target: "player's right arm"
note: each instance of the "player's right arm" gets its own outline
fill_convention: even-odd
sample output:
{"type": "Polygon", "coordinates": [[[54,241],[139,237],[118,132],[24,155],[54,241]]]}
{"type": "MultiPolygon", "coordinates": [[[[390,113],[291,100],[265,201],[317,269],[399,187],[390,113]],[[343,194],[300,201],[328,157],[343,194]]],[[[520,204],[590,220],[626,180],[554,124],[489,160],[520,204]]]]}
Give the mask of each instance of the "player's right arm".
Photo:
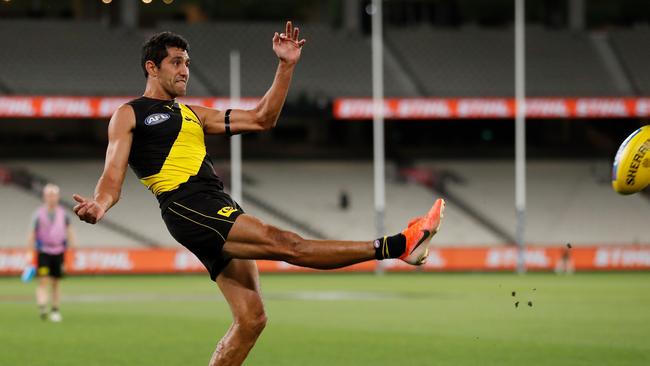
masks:
{"type": "Polygon", "coordinates": [[[121,190],[128,164],[128,160],[132,142],[133,130],[135,126],[135,115],[131,106],[124,104],[113,115],[109,123],[108,132],[108,144],[104,169],[102,174],[98,181],[93,199],[85,198],[77,194],[72,196],[78,203],[73,210],[80,220],[93,224],[97,223],[111,207],[117,203],[120,197],[121,190]]]}

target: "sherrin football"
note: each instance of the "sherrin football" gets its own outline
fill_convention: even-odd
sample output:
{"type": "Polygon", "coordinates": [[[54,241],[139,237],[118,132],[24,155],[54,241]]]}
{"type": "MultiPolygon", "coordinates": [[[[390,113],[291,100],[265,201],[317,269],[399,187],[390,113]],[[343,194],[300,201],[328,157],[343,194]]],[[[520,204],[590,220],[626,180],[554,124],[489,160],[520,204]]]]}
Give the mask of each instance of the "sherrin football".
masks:
{"type": "Polygon", "coordinates": [[[625,195],[636,193],[644,189],[650,182],[650,125],[646,125],[635,131],[623,141],[617,152],[614,160],[612,176],[612,185],[614,190],[618,193],[625,195]]]}

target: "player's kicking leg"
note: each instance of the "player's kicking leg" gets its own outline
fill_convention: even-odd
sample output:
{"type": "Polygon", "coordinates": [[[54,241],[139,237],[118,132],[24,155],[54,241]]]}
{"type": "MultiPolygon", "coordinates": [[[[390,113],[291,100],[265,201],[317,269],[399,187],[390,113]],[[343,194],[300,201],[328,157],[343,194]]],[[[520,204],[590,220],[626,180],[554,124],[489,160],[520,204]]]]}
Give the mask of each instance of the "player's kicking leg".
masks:
{"type": "Polygon", "coordinates": [[[232,258],[281,260],[295,265],[319,269],[330,269],[342,267],[361,262],[376,259],[398,258],[410,264],[417,265],[424,263],[428,254],[428,248],[431,238],[439,230],[445,205],[444,200],[438,199],[430,210],[425,216],[412,220],[406,229],[400,233],[393,236],[385,237],[372,241],[343,241],[321,240],[307,240],[294,233],[268,225],[249,215],[242,215],[238,217],[229,234],[223,248],[224,255],[232,258]]]}
{"type": "Polygon", "coordinates": [[[210,361],[210,366],[220,366],[241,365],[261,333],[266,323],[266,318],[260,293],[258,273],[255,261],[249,260],[233,259],[222,271],[216,279],[217,284],[228,302],[233,315],[233,323],[224,337],[219,341],[210,361]]]}
{"type": "Polygon", "coordinates": [[[296,265],[321,269],[336,268],[374,259],[398,258],[410,264],[418,265],[425,262],[431,237],[439,230],[445,205],[443,200],[439,199],[425,216],[412,220],[404,231],[394,236],[381,238],[374,241],[339,241],[307,240],[294,233],[282,230],[266,224],[255,218],[245,214],[238,217],[229,233],[223,248],[223,254],[234,259],[217,276],[216,281],[230,306],[234,320],[226,334],[217,345],[210,361],[210,366],[240,365],[244,360],[260,335],[266,323],[266,318],[260,293],[258,274],[254,259],[282,260],[296,265]]]}

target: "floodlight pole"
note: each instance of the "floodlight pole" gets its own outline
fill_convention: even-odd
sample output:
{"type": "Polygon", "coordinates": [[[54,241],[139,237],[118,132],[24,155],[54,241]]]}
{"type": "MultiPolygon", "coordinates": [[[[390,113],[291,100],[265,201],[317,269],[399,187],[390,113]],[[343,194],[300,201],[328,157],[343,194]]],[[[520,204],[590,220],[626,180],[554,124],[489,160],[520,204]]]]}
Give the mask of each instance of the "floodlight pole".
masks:
{"type": "MultiPolygon", "coordinates": [[[[373,112],[373,133],[374,179],[374,196],[376,223],[376,237],[383,237],[385,233],[384,217],[385,213],[385,161],[384,138],[384,119],[383,60],[382,0],[373,0],[371,4],[372,52],[372,74],[373,112]]],[[[376,273],[383,273],[383,269],[382,262],[378,262],[376,273]]]]}
{"type": "MultiPolygon", "coordinates": [[[[242,147],[241,140],[241,135],[235,135],[231,137],[230,151],[231,153],[231,194],[233,199],[241,205],[242,203],[242,164],[241,151],[242,147]]],[[[241,90],[240,67],[240,55],[238,50],[232,50],[230,53],[230,105],[232,108],[236,108],[240,105],[241,90]]]]}
{"type": "Polygon", "coordinates": [[[516,216],[517,220],[516,229],[516,237],[518,249],[517,264],[516,272],[522,274],[526,272],[525,257],[525,223],[526,201],[526,174],[525,170],[526,160],[525,148],[526,144],[525,136],[525,115],[526,111],[525,90],[525,0],[515,0],[515,83],[516,105],[515,134],[515,192],[516,216]]]}

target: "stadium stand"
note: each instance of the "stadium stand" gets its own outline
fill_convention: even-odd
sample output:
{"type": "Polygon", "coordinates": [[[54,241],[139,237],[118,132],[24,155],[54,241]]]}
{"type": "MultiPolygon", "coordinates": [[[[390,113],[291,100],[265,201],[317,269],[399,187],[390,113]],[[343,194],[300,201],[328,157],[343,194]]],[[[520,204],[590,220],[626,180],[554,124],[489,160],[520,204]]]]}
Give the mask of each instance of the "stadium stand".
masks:
{"type": "MultiPolygon", "coordinates": [[[[118,246],[123,247],[172,246],[178,245],[168,233],[161,218],[156,200],[137,179],[129,169],[123,187],[121,200],[109,213],[107,218],[121,228],[137,234],[147,240],[130,236],[108,227],[103,223],[93,226],[80,222],[74,217],[73,225],[77,232],[80,246],[97,247],[109,247],[118,246]]],[[[8,166],[22,168],[60,186],[62,200],[74,204],[71,197],[73,193],[90,196],[103,169],[103,163],[99,161],[23,161],[11,161],[8,166]]],[[[0,222],[5,224],[2,232],[8,234],[0,237],[0,246],[20,246],[25,241],[30,215],[40,203],[39,197],[11,185],[0,185],[0,201],[18,210],[3,213],[0,222]],[[25,225],[16,227],[7,224],[15,221],[16,217],[24,217],[25,225]]],[[[268,211],[253,204],[246,204],[245,208],[268,223],[280,226],[308,236],[300,227],[268,213],[268,211]]]]}
{"type": "Polygon", "coordinates": [[[650,28],[644,27],[645,28],[618,30],[612,31],[610,34],[611,43],[630,76],[638,93],[642,95],[648,95],[650,92],[650,75],[647,70],[648,65],[650,62],[650,51],[646,46],[650,40],[650,28]]]}
{"type": "MultiPolygon", "coordinates": [[[[129,170],[122,191],[122,202],[127,202],[126,205],[117,205],[110,212],[111,221],[140,233],[147,238],[146,242],[135,242],[131,238],[130,243],[137,245],[147,244],[164,245],[174,241],[168,234],[161,219],[157,204],[152,198],[147,196],[146,190],[137,180],[134,174],[129,170]]],[[[62,199],[70,201],[72,194],[77,193],[83,196],[91,196],[97,181],[102,171],[104,165],[100,162],[92,161],[64,162],[50,161],[38,162],[30,161],[21,163],[20,166],[43,177],[44,177],[60,186],[62,199]]],[[[75,226],[88,230],[90,225],[79,223],[75,226]]],[[[96,240],[99,238],[95,237],[88,240],[96,240]]],[[[102,244],[96,241],[97,246],[102,244]]]]}
{"type": "MultiPolygon", "coordinates": [[[[246,186],[246,190],[266,198],[271,204],[307,221],[329,237],[337,239],[366,240],[376,236],[373,198],[373,175],[372,164],[361,162],[357,163],[327,162],[312,163],[276,162],[246,162],[244,170],[259,183],[253,186],[246,186]],[[342,189],[348,193],[351,203],[348,210],[341,210],[338,206],[338,198],[342,189]],[[287,177],[292,177],[289,185],[287,177]]],[[[395,178],[395,166],[389,166],[389,178],[386,183],[387,198],[387,207],[385,221],[387,234],[403,230],[405,224],[416,215],[427,211],[438,195],[414,183],[400,181],[395,178]]],[[[455,224],[446,226],[437,239],[438,243],[459,245],[500,244],[498,237],[474,222],[460,211],[450,202],[445,213],[445,219],[455,224]]]]}
{"type": "Polygon", "coordinates": [[[140,93],[144,78],[139,66],[140,42],[138,37],[128,37],[119,29],[110,29],[97,22],[83,21],[72,22],[48,20],[31,21],[25,20],[3,20],[0,24],[0,40],[11,53],[11,57],[3,57],[3,71],[0,80],[14,94],[95,95],[131,95],[140,93]],[[34,45],[39,45],[35,50],[34,45]]]}
{"type": "MultiPolygon", "coordinates": [[[[193,24],[166,22],[158,25],[158,31],[170,30],[184,35],[190,42],[194,66],[218,94],[225,95],[229,94],[229,51],[239,50],[241,57],[241,84],[242,96],[261,96],[266,92],[272,80],[276,62],[274,54],[270,50],[270,40],[275,31],[281,31],[276,23],[209,23],[193,24]]],[[[320,24],[303,24],[301,36],[308,39],[309,47],[305,48],[301,63],[296,71],[288,97],[290,100],[303,96],[313,98],[339,96],[368,96],[372,94],[371,85],[371,55],[370,40],[358,34],[349,34],[331,29],[329,26],[320,24]]],[[[385,71],[386,85],[386,96],[412,96],[414,92],[395,79],[396,72],[387,66],[385,71]]]]}
{"type": "MultiPolygon", "coordinates": [[[[130,31],[120,28],[110,28],[98,22],[84,21],[54,21],[6,20],[0,23],[0,39],[13,54],[3,59],[4,72],[0,77],[0,85],[10,94],[103,95],[136,95],[141,92],[143,79],[140,67],[140,45],[154,30],[130,31]],[[34,43],[39,43],[39,52],[34,52],[34,43]]],[[[512,31],[465,28],[457,30],[424,28],[389,28],[386,32],[385,96],[512,96],[514,91],[513,63],[514,59],[512,31]]],[[[239,49],[241,56],[242,96],[262,96],[273,78],[275,58],[272,52],[259,52],[269,48],[271,34],[279,29],[276,23],[244,23],[230,22],[190,24],[174,22],[160,22],[155,31],[170,30],[183,34],[190,42],[193,65],[188,94],[198,96],[229,94],[229,50],[239,49]]],[[[598,96],[617,95],[617,89],[587,33],[575,33],[529,27],[527,32],[528,94],[532,96],[598,96]]],[[[303,24],[302,28],[309,42],[294,78],[289,100],[306,97],[311,99],[371,95],[371,52],[370,39],[360,34],[347,33],[323,24],[303,24]]],[[[647,92],[650,82],[644,70],[644,51],[636,46],[648,38],[647,31],[618,31],[613,34],[614,42],[636,82],[647,92]]]]}
{"type": "Polygon", "coordinates": [[[434,31],[428,28],[408,29],[396,28],[387,30],[386,39],[390,47],[394,48],[404,64],[411,72],[423,91],[430,96],[497,96],[512,95],[514,88],[514,78],[512,74],[514,54],[512,36],[500,31],[487,31],[481,32],[469,30],[465,31],[441,30],[434,31]]]}
{"type": "MultiPolygon", "coordinates": [[[[608,181],[609,163],[598,161],[545,162],[541,161],[528,164],[528,201],[526,241],[533,245],[563,244],[569,242],[577,244],[600,244],[643,243],[650,234],[644,220],[649,202],[641,196],[627,197],[619,196],[612,191],[608,181]]],[[[324,233],[337,238],[363,239],[374,234],[373,199],[372,166],[367,163],[246,163],[246,169],[260,184],[245,188],[267,198],[273,204],[307,220],[324,233]],[[341,188],[349,192],[352,203],[350,211],[342,211],[336,208],[336,197],[341,188]],[[286,184],[286,176],[292,177],[290,186],[286,184]]],[[[464,178],[465,184],[449,184],[447,188],[481,215],[488,218],[513,236],[515,224],[514,205],[514,167],[512,162],[495,161],[491,162],[446,162],[424,163],[419,166],[451,170],[464,178]]],[[[388,173],[386,227],[388,233],[400,230],[413,213],[423,211],[437,194],[414,184],[395,181],[394,166],[388,173]]],[[[460,209],[457,202],[450,201],[445,215],[447,223],[436,242],[444,245],[472,245],[503,244],[502,240],[460,209]]]]}
{"type": "MultiPolygon", "coordinates": [[[[269,223],[295,231],[306,237],[322,236],[337,239],[367,240],[376,236],[373,200],[372,164],[364,162],[248,162],[244,163],[244,173],[248,178],[244,186],[244,210],[269,223]],[[338,206],[340,191],[346,191],[351,201],[347,211],[338,206]]],[[[600,244],[643,243],[650,235],[650,228],[644,223],[649,201],[642,196],[621,197],[612,191],[607,178],[609,163],[599,161],[529,162],[528,169],[526,241],[532,245],[579,244],[600,244]]],[[[416,164],[420,168],[452,171],[463,179],[463,183],[449,183],[445,189],[449,194],[445,218],[446,224],[436,240],[440,245],[465,246],[506,244],[505,240],[477,219],[475,214],[486,219],[513,236],[515,224],[514,205],[514,168],[512,162],[502,161],[477,162],[437,161],[416,164]]],[[[114,222],[153,240],[155,245],[166,246],[176,245],[164,226],[155,200],[129,171],[122,193],[122,201],[112,209],[107,217],[114,222]]],[[[439,193],[414,182],[399,180],[395,165],[389,164],[387,168],[387,194],[386,233],[398,232],[416,213],[425,212],[439,193]]],[[[11,166],[20,166],[50,179],[61,186],[63,199],[69,200],[72,193],[90,194],[102,169],[101,161],[52,161],[48,162],[14,161],[11,166]]],[[[10,246],[23,243],[29,216],[39,202],[38,198],[10,186],[0,186],[0,198],[19,211],[1,212],[0,222],[11,222],[18,216],[25,217],[25,226],[5,228],[6,235],[0,239],[0,246],[10,246]]],[[[96,227],[75,222],[74,227],[79,231],[79,241],[85,246],[142,246],[147,244],[100,225],[96,227]]]]}
{"type": "MultiPolygon", "coordinates": [[[[436,96],[514,96],[514,41],[512,30],[490,30],[475,28],[467,28],[456,30],[421,28],[394,28],[387,31],[387,41],[396,52],[427,95],[436,96]]],[[[526,32],[527,42],[527,96],[608,96],[617,94],[613,82],[587,34],[545,30],[530,26],[526,32]]]]}
{"type": "Polygon", "coordinates": [[[598,54],[588,33],[582,33],[566,31],[548,30],[536,27],[528,27],[526,32],[527,42],[527,94],[534,96],[618,96],[619,94],[609,71],[598,54]]]}
{"type": "MultiPolygon", "coordinates": [[[[269,50],[271,34],[279,29],[276,23],[246,23],[228,22],[191,24],[161,21],[155,29],[132,31],[109,27],[95,21],[3,20],[0,24],[0,41],[13,52],[2,60],[3,72],[0,76],[0,90],[8,94],[97,95],[136,95],[142,92],[143,80],[139,57],[141,42],[155,31],[170,30],[183,34],[191,42],[192,72],[189,95],[228,95],[229,86],[229,49],[240,49],[242,65],[242,95],[263,95],[272,80],[276,56],[269,50]]],[[[387,96],[509,96],[513,94],[513,38],[511,29],[441,28],[386,28],[385,92],[387,96]]],[[[375,236],[372,212],[372,169],[367,163],[246,163],[245,173],[255,182],[245,185],[245,209],[268,222],[297,231],[306,236],[361,239],[375,236]],[[347,212],[337,208],[336,202],[340,189],[348,191],[353,203],[347,212]],[[295,178],[290,188],[285,184],[287,175],[295,178]]],[[[640,220],[648,202],[641,197],[625,198],[612,195],[610,187],[594,178],[589,167],[597,163],[563,163],[558,165],[532,162],[529,166],[529,202],[527,240],[533,243],[592,243],[643,242],[640,220]],[[631,217],[612,227],[602,224],[616,221],[614,213],[631,217]],[[545,209],[557,208],[557,215],[544,215],[545,209]]],[[[467,184],[448,184],[447,191],[464,202],[449,202],[448,219],[456,224],[440,233],[439,243],[476,245],[505,243],[515,230],[512,163],[439,163],[421,165],[430,168],[443,168],[462,176],[467,184]],[[488,221],[509,235],[501,235],[484,224],[488,221]]],[[[540,29],[532,26],[527,31],[528,94],[534,96],[594,96],[617,95],[616,88],[588,33],[540,29]]],[[[342,96],[369,96],[371,92],[370,38],[332,28],[324,24],[303,24],[303,34],[309,42],[295,76],[288,100],[295,101],[302,97],[327,99],[342,96]]],[[[88,225],[77,225],[84,245],[170,245],[174,243],[161,222],[157,204],[129,171],[123,193],[124,201],[110,213],[111,221],[146,238],[138,239],[105,227],[100,236],[88,225]]],[[[18,161],[18,165],[61,185],[64,198],[75,192],[90,194],[102,169],[101,162],[51,161],[18,161]]],[[[650,40],[648,28],[610,31],[610,43],[639,93],[650,93],[650,78],[645,70],[650,53],[638,45],[650,40]]],[[[401,182],[393,165],[388,185],[387,233],[400,230],[413,212],[425,211],[435,193],[413,182],[401,182]]],[[[38,198],[4,185],[0,191],[3,202],[15,202],[15,196],[29,196],[35,208],[38,198]]],[[[13,245],[24,242],[24,228],[10,228],[0,245],[13,245]]],[[[24,213],[27,218],[34,207],[26,207],[24,213]]]]}
{"type": "MultiPolygon", "coordinates": [[[[532,245],[557,244],[567,243],[578,244],[600,244],[645,243],[650,236],[650,229],[645,222],[650,201],[640,195],[622,196],[615,193],[611,188],[610,182],[611,166],[609,161],[533,161],[527,163],[527,190],[526,241],[532,245]]],[[[496,161],[492,162],[438,162],[423,165],[450,169],[466,179],[466,183],[461,185],[450,185],[448,189],[470,203],[482,214],[490,217],[500,226],[514,232],[515,221],[514,202],[514,166],[512,162],[496,161]]]]}
{"type": "MultiPolygon", "coordinates": [[[[11,210],[3,210],[0,220],[0,247],[25,247],[28,233],[31,224],[32,216],[37,207],[42,204],[39,198],[19,188],[9,185],[0,185],[0,197],[3,207],[11,207],[11,210]]],[[[73,229],[77,235],[79,247],[134,247],[138,244],[128,237],[99,225],[92,227],[89,225],[81,225],[76,217],[70,212],[69,212],[73,229]]],[[[63,193],[67,194],[65,190],[63,193]]]]}

